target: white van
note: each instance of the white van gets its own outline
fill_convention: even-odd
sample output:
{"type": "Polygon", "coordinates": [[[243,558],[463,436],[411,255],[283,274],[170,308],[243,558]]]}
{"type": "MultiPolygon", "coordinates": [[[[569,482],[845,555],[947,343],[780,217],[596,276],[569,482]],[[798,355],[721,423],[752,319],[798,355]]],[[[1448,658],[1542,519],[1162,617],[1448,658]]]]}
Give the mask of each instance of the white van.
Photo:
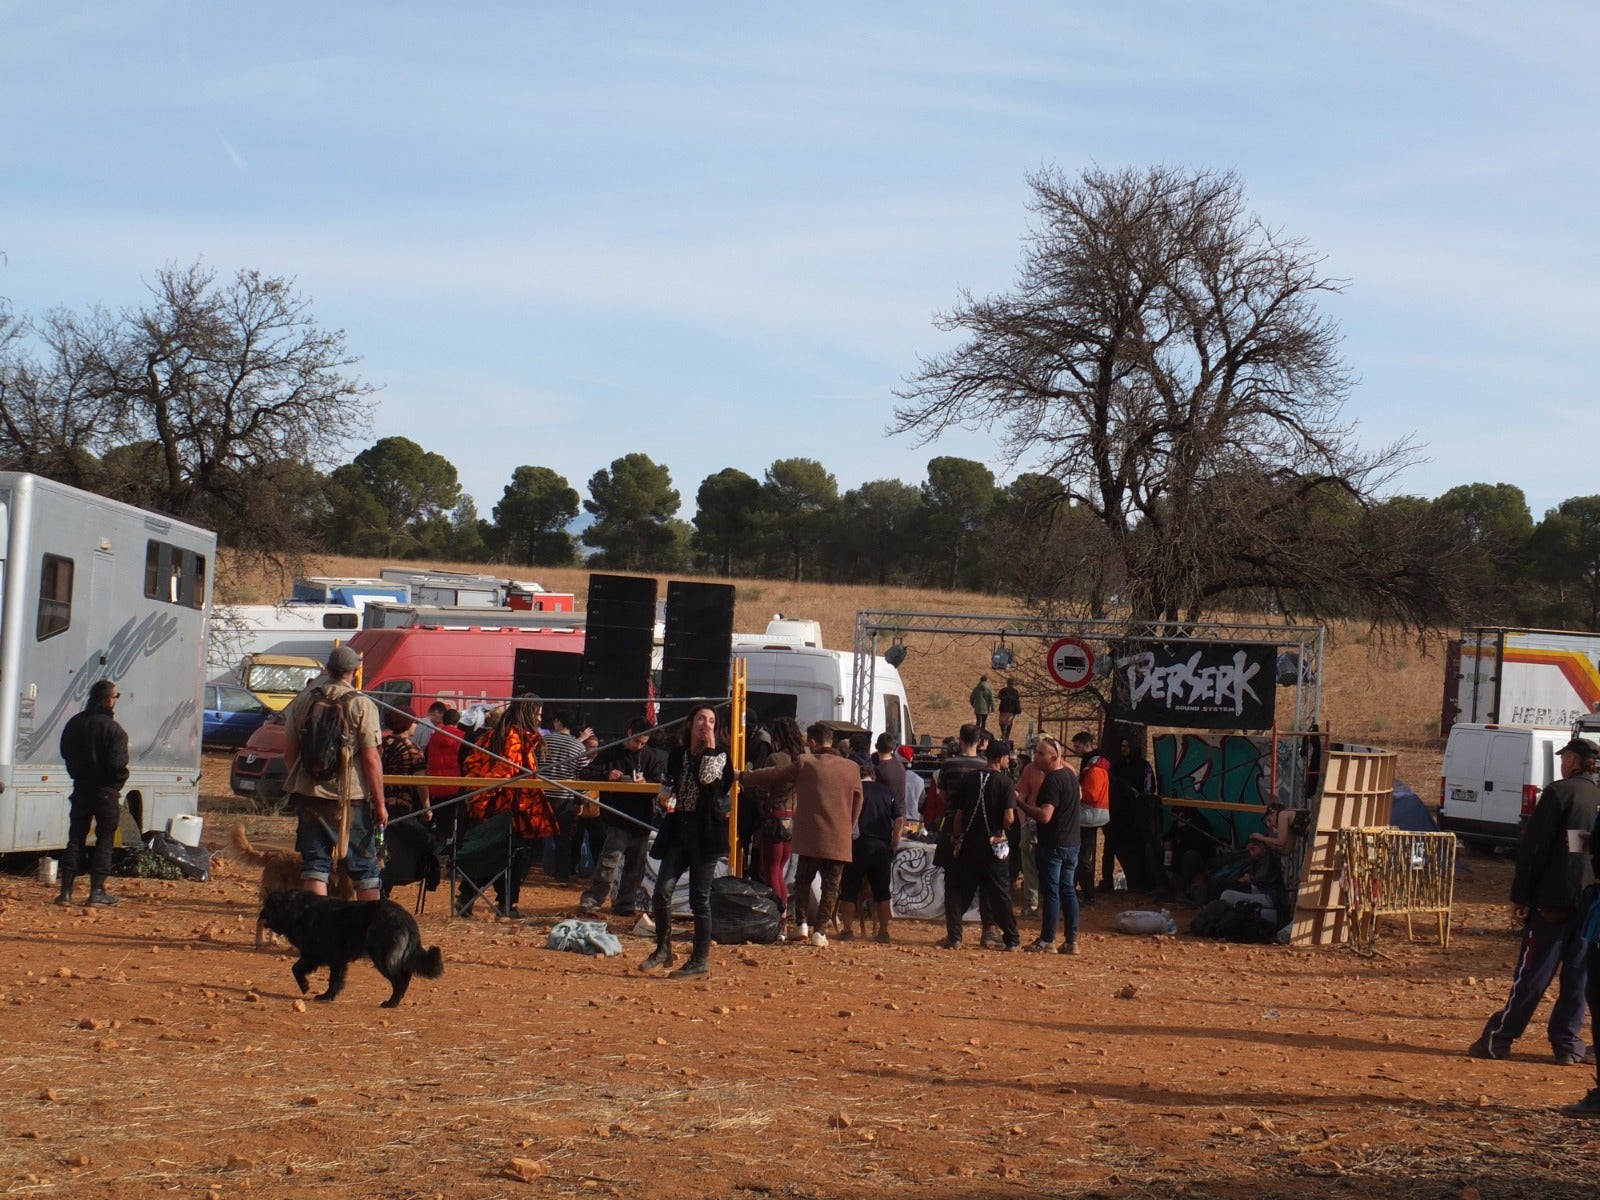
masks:
{"type": "Polygon", "coordinates": [[[1440,824],[1444,830],[1454,832],[1468,842],[1482,845],[1517,844],[1523,820],[1532,813],[1543,789],[1559,777],[1558,750],[1572,738],[1571,730],[1470,723],[1458,723],[1450,729],[1442,766],[1440,824]]]}
{"type": "MultiPolygon", "coordinates": [[[[849,652],[822,648],[815,637],[772,629],[780,623],[775,620],[764,635],[734,634],[733,656],[746,662],[748,702],[757,719],[764,723],[780,715],[793,716],[803,731],[812,721],[850,721],[854,683],[854,656],[849,652]]],[[[888,732],[901,744],[914,743],[915,732],[905,686],[896,669],[881,657],[875,659],[874,684],[868,728],[874,734],[888,732]]]]}

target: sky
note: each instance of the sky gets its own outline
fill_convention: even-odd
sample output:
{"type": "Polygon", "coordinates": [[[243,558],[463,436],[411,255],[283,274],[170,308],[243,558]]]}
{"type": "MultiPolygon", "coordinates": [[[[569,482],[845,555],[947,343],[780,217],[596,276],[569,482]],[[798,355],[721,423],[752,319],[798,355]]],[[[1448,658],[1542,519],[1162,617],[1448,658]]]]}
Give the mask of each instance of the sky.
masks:
{"type": "Polygon", "coordinates": [[[952,341],[932,323],[960,294],[1004,292],[1016,278],[1030,171],[1165,166],[1237,171],[1252,208],[1269,224],[1306,241],[1347,286],[1322,306],[1340,327],[1354,386],[1344,412],[1367,449],[1414,436],[1425,457],[1393,489],[1427,497],[1471,481],[1521,486],[1536,517],[1564,498],[1600,490],[1586,469],[1600,432],[1593,371],[1600,304],[1599,6],[1584,2],[1437,0],[1084,2],[807,4],[279,3],[274,5],[0,0],[0,294],[19,313],[138,305],[161,267],[201,262],[226,277],[242,267],[293,278],[322,326],[344,330],[361,378],[379,388],[376,421],[347,451],[399,434],[449,458],[486,517],[519,464],[552,466],[578,488],[615,458],[637,450],[668,466],[689,518],[701,479],[731,465],[758,477],[776,458],[815,457],[847,488],[881,477],[920,482],[934,454],[981,458],[1004,480],[1017,473],[986,430],[950,435],[928,447],[888,433],[897,385],[952,341]]]}

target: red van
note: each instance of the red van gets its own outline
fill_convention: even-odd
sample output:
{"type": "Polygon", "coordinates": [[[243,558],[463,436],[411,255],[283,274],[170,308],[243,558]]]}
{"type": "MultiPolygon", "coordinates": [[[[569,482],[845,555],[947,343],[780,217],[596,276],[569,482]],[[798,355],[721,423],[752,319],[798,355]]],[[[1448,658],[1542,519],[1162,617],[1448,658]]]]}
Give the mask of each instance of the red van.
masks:
{"type": "MultiPolygon", "coordinates": [[[[435,698],[463,712],[476,703],[490,708],[511,698],[516,650],[523,649],[552,650],[582,655],[585,631],[578,629],[404,627],[362,630],[351,636],[348,644],[362,654],[362,688],[386,703],[407,708],[421,718],[435,698]]],[[[281,800],[284,776],[283,752],[284,728],[280,717],[261,726],[234,758],[230,782],[232,791],[267,806],[281,800]]]]}
{"type": "Polygon", "coordinates": [[[348,644],[362,655],[361,682],[364,690],[391,705],[407,707],[420,718],[435,699],[463,711],[475,704],[493,706],[511,698],[516,653],[519,648],[582,654],[585,637],[582,629],[456,628],[429,626],[362,630],[351,637],[348,644]]]}

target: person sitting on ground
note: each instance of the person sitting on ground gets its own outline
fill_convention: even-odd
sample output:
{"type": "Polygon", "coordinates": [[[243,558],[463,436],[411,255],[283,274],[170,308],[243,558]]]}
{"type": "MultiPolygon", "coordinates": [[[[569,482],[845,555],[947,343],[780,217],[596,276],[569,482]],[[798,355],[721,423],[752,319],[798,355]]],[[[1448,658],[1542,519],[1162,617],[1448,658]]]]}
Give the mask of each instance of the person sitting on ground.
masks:
{"type": "Polygon", "coordinates": [[[857,901],[864,882],[870,884],[876,915],[876,940],[884,945],[890,942],[892,863],[904,830],[904,809],[889,786],[876,778],[876,765],[870,761],[861,765],[863,803],[852,848],[852,860],[844,869],[840,908],[843,929],[839,940],[852,941],[857,913],[857,901]]]}
{"type": "Polygon", "coordinates": [[[1218,899],[1230,904],[1245,902],[1260,903],[1262,918],[1276,926],[1289,915],[1285,888],[1278,856],[1270,851],[1262,841],[1248,841],[1246,847],[1250,860],[1244,872],[1230,885],[1221,890],[1218,899]]]}

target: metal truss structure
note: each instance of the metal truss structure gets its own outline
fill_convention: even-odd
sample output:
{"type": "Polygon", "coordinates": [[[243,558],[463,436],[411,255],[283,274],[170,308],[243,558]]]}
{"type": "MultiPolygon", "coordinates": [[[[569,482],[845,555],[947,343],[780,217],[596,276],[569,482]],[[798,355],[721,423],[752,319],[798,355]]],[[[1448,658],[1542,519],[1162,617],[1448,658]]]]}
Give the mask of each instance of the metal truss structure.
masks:
{"type": "Polygon", "coordinates": [[[853,723],[862,724],[870,718],[877,658],[912,634],[991,638],[1003,645],[1007,640],[1051,642],[1063,637],[1074,637],[1099,646],[1171,642],[1179,638],[1200,641],[1233,641],[1276,644],[1280,652],[1294,650],[1300,659],[1294,687],[1293,730],[1304,731],[1320,720],[1321,668],[1326,630],[1321,626],[1213,621],[1183,622],[1040,618],[1003,614],[858,610],[854,638],[854,681],[851,711],[853,723]]]}

